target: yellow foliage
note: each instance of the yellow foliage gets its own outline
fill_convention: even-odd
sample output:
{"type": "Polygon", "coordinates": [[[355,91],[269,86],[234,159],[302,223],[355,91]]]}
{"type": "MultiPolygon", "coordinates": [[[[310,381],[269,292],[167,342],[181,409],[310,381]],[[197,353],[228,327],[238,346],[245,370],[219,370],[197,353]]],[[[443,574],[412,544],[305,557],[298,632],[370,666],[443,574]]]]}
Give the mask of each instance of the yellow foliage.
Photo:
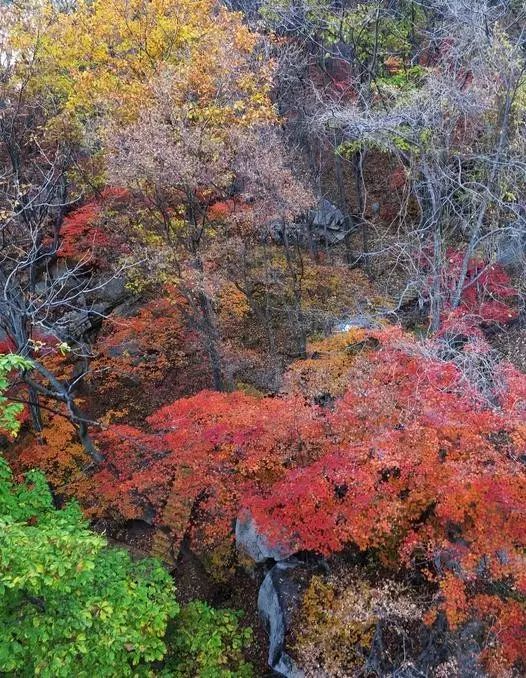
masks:
{"type": "Polygon", "coordinates": [[[258,398],[263,398],[266,394],[252,385],[241,381],[237,381],[235,385],[236,390],[241,391],[247,395],[258,398]]]}
{"type": "Polygon", "coordinates": [[[245,294],[232,283],[226,283],[219,292],[218,299],[218,311],[221,324],[224,325],[227,332],[231,328],[236,328],[240,321],[247,318],[250,312],[250,304],[245,294]]]}
{"type": "Polygon", "coordinates": [[[236,570],[240,563],[234,542],[230,537],[222,542],[210,552],[209,556],[205,558],[203,563],[206,570],[214,581],[221,583],[227,582],[236,574],[236,570]]]}
{"type": "MultiPolygon", "coordinates": [[[[363,675],[363,668],[371,650],[377,625],[381,623],[388,632],[384,637],[384,643],[389,636],[394,644],[398,645],[401,638],[407,637],[415,623],[420,623],[423,612],[421,605],[411,598],[403,586],[391,580],[386,580],[380,585],[374,585],[361,576],[358,570],[339,571],[329,578],[314,576],[304,594],[298,624],[300,630],[296,638],[296,652],[307,678],[325,676],[340,678],[363,675]]],[[[395,646],[393,656],[401,649],[395,646]]]]}
{"type": "Polygon", "coordinates": [[[13,48],[23,56],[18,63],[18,79],[26,81],[29,89],[46,97],[50,105],[74,119],[81,120],[88,116],[109,114],[122,122],[134,120],[139,110],[150,99],[152,82],[164,69],[169,68],[181,103],[191,101],[195,104],[195,114],[203,119],[223,124],[234,118],[249,123],[273,117],[269,100],[270,70],[267,66],[252,70],[246,67],[251,58],[258,38],[243,24],[240,14],[227,11],[213,0],[80,0],[72,11],[62,12],[49,0],[29,14],[21,8],[12,37],[13,48]],[[219,95],[226,77],[235,80],[239,93],[238,100],[224,102],[219,95]]]}
{"type": "Polygon", "coordinates": [[[323,396],[334,398],[341,396],[349,386],[349,372],[357,356],[363,351],[374,349],[374,343],[367,339],[367,332],[359,328],[354,328],[348,331],[335,334],[319,341],[309,343],[308,348],[309,355],[307,359],[293,362],[285,376],[285,391],[300,394],[311,399],[323,396]]]}
{"type": "Polygon", "coordinates": [[[301,612],[302,616],[301,632],[297,644],[297,649],[301,657],[307,660],[307,666],[313,661],[325,669],[324,675],[338,676],[351,675],[363,663],[372,642],[377,619],[371,606],[371,590],[365,582],[359,581],[339,593],[333,583],[324,581],[321,577],[314,576],[304,595],[301,612]]]}
{"type": "Polygon", "coordinates": [[[370,307],[372,300],[378,297],[377,291],[364,272],[358,269],[350,270],[348,266],[341,265],[318,263],[306,260],[304,268],[302,282],[304,290],[304,299],[305,309],[322,307],[336,316],[340,317],[350,312],[356,311],[359,306],[364,304],[370,307]]]}

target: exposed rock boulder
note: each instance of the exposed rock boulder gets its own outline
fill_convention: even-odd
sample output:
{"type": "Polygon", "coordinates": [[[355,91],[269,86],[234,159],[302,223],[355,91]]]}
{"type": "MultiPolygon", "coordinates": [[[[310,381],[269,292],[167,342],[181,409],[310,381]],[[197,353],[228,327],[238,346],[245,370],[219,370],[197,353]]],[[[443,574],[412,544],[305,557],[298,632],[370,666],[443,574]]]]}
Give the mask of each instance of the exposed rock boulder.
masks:
{"type": "Polygon", "coordinates": [[[107,352],[109,357],[119,357],[126,354],[126,355],[133,356],[139,358],[142,356],[142,351],[138,343],[132,340],[133,341],[127,341],[115,346],[110,347],[107,352]]]}
{"type": "Polygon", "coordinates": [[[248,514],[244,514],[237,518],[235,529],[236,546],[258,564],[268,559],[272,559],[276,561],[284,560],[293,554],[294,548],[289,544],[282,543],[275,545],[271,545],[263,534],[258,529],[252,517],[248,514]]]}
{"type": "Polygon", "coordinates": [[[57,322],[61,337],[66,341],[83,339],[92,331],[100,326],[104,318],[130,300],[133,296],[126,288],[126,281],[124,277],[117,276],[105,281],[86,284],[86,293],[78,297],[79,310],[70,311],[62,315],[57,322]]]}
{"type": "Polygon", "coordinates": [[[319,240],[331,244],[335,244],[342,241],[351,230],[351,225],[350,221],[339,208],[324,198],[319,202],[317,206],[310,214],[309,222],[312,235],[319,240]]]}
{"type": "Polygon", "coordinates": [[[328,200],[324,199],[319,202],[317,206],[306,215],[302,221],[291,223],[275,222],[270,225],[270,233],[274,241],[280,243],[285,243],[285,236],[290,240],[297,240],[305,244],[314,241],[331,245],[335,245],[344,240],[354,227],[353,219],[346,217],[340,209],[328,200]]]}
{"type": "Polygon", "coordinates": [[[66,313],[62,316],[57,324],[61,337],[67,341],[71,339],[77,340],[82,338],[94,328],[94,315],[87,310],[80,310],[78,311],[71,311],[66,313]]]}
{"type": "Polygon", "coordinates": [[[126,279],[121,276],[114,276],[102,284],[99,290],[96,291],[95,295],[99,303],[110,306],[113,308],[130,296],[130,292],[126,288],[126,279]]]}
{"type": "Polygon", "coordinates": [[[303,678],[304,674],[294,661],[284,650],[286,632],[290,627],[293,613],[299,604],[302,590],[301,585],[293,575],[293,571],[303,564],[294,557],[288,560],[277,563],[267,574],[260,588],[258,599],[258,609],[266,627],[269,637],[269,651],[268,662],[270,667],[279,675],[289,678],[303,678]]]}

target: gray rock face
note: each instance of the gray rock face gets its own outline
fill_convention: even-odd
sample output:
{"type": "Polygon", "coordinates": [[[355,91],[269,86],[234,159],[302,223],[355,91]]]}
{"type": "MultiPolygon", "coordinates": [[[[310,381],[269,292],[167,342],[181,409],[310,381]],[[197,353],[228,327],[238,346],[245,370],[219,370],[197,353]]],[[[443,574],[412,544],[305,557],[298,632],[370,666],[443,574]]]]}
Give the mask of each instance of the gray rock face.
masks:
{"type": "Polygon", "coordinates": [[[301,222],[284,224],[280,222],[270,224],[270,233],[274,241],[283,244],[287,238],[293,241],[298,241],[306,244],[307,240],[312,240],[330,245],[335,245],[343,240],[352,229],[354,225],[351,218],[347,218],[339,208],[327,200],[323,198],[314,209],[309,212],[301,222]]]}
{"type": "Polygon", "coordinates": [[[344,239],[350,230],[350,225],[348,220],[340,209],[324,198],[318,204],[316,208],[310,213],[310,223],[311,231],[315,237],[330,244],[335,244],[344,239]]]}
{"type": "Polygon", "coordinates": [[[137,342],[133,341],[128,341],[116,346],[112,347],[108,350],[108,355],[111,357],[118,357],[127,354],[131,356],[135,356],[140,357],[141,351],[137,342]]]}
{"type": "Polygon", "coordinates": [[[104,304],[108,304],[113,307],[127,297],[129,293],[126,289],[126,278],[116,275],[100,286],[102,287],[98,290],[96,295],[99,302],[104,304]]]}
{"type": "Polygon", "coordinates": [[[285,637],[286,631],[290,626],[292,614],[298,604],[300,596],[300,586],[291,576],[293,570],[301,564],[296,558],[277,563],[269,572],[261,585],[258,597],[258,610],[265,624],[269,637],[269,653],[268,662],[270,667],[278,674],[287,678],[303,678],[304,674],[291,657],[284,651],[285,637]]]}
{"type": "Polygon", "coordinates": [[[103,319],[111,313],[131,296],[130,292],[126,289],[126,281],[124,277],[115,277],[105,281],[95,282],[92,289],[86,291],[86,299],[83,294],[78,301],[84,308],[64,313],[57,323],[57,328],[65,341],[72,339],[77,340],[82,338],[101,324],[103,319]]]}
{"type": "Polygon", "coordinates": [[[275,563],[265,577],[260,588],[258,598],[258,609],[269,636],[269,650],[268,663],[275,673],[286,678],[303,678],[304,674],[297,666],[294,661],[285,651],[285,636],[292,623],[292,616],[300,600],[302,592],[301,576],[293,576],[295,568],[306,568],[305,564],[293,556],[294,548],[289,544],[270,545],[264,535],[259,532],[255,522],[248,512],[239,516],[236,522],[235,534],[237,547],[258,564],[272,559],[275,563]]]}
{"type": "Polygon", "coordinates": [[[93,328],[93,321],[92,314],[87,310],[83,310],[81,311],[70,311],[62,316],[58,324],[60,335],[64,340],[75,339],[79,339],[93,328]]]}
{"type": "Polygon", "coordinates": [[[514,267],[523,265],[526,260],[526,231],[518,226],[517,230],[504,234],[499,240],[497,244],[497,262],[503,266],[514,267]]]}
{"type": "Polygon", "coordinates": [[[289,557],[295,551],[290,545],[284,544],[270,545],[264,535],[259,532],[255,523],[248,513],[237,518],[235,529],[235,535],[237,547],[245,553],[258,564],[268,559],[272,559],[276,561],[280,561],[289,557]]]}

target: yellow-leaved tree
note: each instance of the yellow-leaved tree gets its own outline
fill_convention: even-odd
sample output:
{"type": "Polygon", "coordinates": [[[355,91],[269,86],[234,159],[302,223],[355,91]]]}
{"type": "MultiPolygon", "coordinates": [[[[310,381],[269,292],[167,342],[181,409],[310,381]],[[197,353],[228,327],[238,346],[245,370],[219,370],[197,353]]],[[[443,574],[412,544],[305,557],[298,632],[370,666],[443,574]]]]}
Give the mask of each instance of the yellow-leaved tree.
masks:
{"type": "MultiPolygon", "coordinates": [[[[71,202],[78,201],[84,188],[112,183],[130,191],[134,200],[125,206],[122,223],[112,214],[112,228],[125,235],[128,253],[126,263],[139,272],[138,279],[177,284],[193,308],[194,326],[204,338],[219,388],[223,385],[217,344],[211,282],[205,278],[204,243],[212,234],[207,217],[209,204],[228,195],[239,173],[238,158],[259,155],[248,146],[278,119],[270,96],[273,66],[261,46],[261,39],[243,23],[242,14],[229,11],[218,0],[84,0],[60,6],[50,0],[17,3],[3,13],[10,19],[5,50],[12,54],[8,76],[9,98],[14,102],[19,95],[28,111],[37,103],[40,116],[38,128],[29,132],[40,148],[60,146],[67,161],[62,175],[75,189],[71,202]],[[137,261],[149,262],[146,277],[137,266],[137,261]]],[[[56,227],[56,242],[60,241],[60,227],[56,227]]]]}
{"type": "Polygon", "coordinates": [[[66,11],[48,0],[32,7],[22,4],[11,10],[15,17],[15,24],[11,32],[11,46],[17,54],[17,77],[33,92],[44,96],[56,111],[82,120],[109,115],[123,122],[130,122],[147,103],[152,93],[152,83],[169,67],[176,84],[180,103],[192,102],[197,117],[212,119],[222,123],[252,123],[274,117],[269,98],[271,70],[256,52],[258,37],[243,24],[241,15],[227,10],[214,0],[94,0],[81,0],[66,11]]]}

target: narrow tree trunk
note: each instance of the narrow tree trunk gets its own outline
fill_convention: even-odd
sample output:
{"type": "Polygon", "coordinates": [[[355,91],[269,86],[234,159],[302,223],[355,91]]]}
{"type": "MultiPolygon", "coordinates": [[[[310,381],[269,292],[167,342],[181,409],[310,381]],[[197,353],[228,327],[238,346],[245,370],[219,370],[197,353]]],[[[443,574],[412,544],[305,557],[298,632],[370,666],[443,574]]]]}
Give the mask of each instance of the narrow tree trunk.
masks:
{"type": "Polygon", "coordinates": [[[225,380],[223,374],[222,363],[218,346],[218,341],[217,332],[209,299],[202,291],[199,295],[199,301],[203,320],[206,348],[210,363],[214,388],[216,391],[226,391],[225,380]]]}
{"type": "Polygon", "coordinates": [[[363,188],[363,167],[364,155],[362,151],[358,150],[353,157],[353,165],[355,180],[355,186],[358,208],[358,212],[361,223],[362,247],[362,251],[364,259],[364,266],[367,272],[370,268],[369,257],[369,234],[365,216],[365,198],[363,188]]]}
{"type": "Polygon", "coordinates": [[[298,355],[302,358],[306,357],[307,339],[304,316],[302,309],[302,288],[303,262],[301,258],[301,253],[298,248],[300,260],[300,275],[295,271],[291,256],[290,247],[286,226],[287,225],[283,224],[284,230],[284,238],[285,254],[287,266],[292,281],[293,291],[293,295],[295,303],[294,309],[295,323],[295,327],[298,344],[298,355]]]}
{"type": "Polygon", "coordinates": [[[441,272],[443,267],[442,254],[442,234],[439,222],[435,222],[433,230],[433,279],[431,295],[431,304],[430,315],[431,319],[430,328],[433,333],[436,333],[440,328],[442,309],[443,305],[441,272]]]}
{"type": "MultiPolygon", "coordinates": [[[[343,176],[342,163],[341,157],[335,148],[334,160],[335,168],[335,173],[338,191],[339,201],[339,208],[343,211],[345,218],[345,227],[347,231],[344,241],[346,261],[347,265],[351,264],[353,260],[351,245],[349,236],[351,228],[351,220],[348,207],[348,203],[343,176]]],[[[335,145],[336,147],[336,138],[335,140],[335,145]]]]}

